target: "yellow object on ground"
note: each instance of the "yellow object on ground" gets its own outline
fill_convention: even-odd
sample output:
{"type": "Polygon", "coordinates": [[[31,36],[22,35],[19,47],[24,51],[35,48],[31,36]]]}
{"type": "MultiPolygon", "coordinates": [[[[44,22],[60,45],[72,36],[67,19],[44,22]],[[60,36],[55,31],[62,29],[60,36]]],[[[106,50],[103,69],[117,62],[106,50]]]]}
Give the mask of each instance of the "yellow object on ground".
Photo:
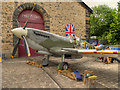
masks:
{"type": "Polygon", "coordinates": [[[92,75],[94,75],[94,72],[89,70],[85,70],[84,73],[84,84],[86,84],[86,79],[88,78],[85,78],[86,74],[89,73],[92,75]]]}
{"type": "Polygon", "coordinates": [[[97,79],[97,76],[94,75],[87,78],[90,80],[94,80],[97,79]]]}
{"type": "Polygon", "coordinates": [[[0,56],[0,62],[2,62],[2,58],[0,56]]]}
{"type": "Polygon", "coordinates": [[[13,56],[10,57],[13,59],[13,56]]]}
{"type": "Polygon", "coordinates": [[[58,70],[58,74],[61,74],[70,78],[70,79],[77,80],[75,76],[75,74],[70,68],[67,70],[58,70]]]}
{"type": "Polygon", "coordinates": [[[109,65],[111,62],[111,58],[107,57],[107,61],[109,65]]]}
{"type": "Polygon", "coordinates": [[[84,83],[86,85],[87,88],[95,88],[95,81],[97,79],[97,76],[95,76],[93,71],[87,70],[84,71],[84,83]],[[89,76],[87,74],[89,74],[89,76]],[[87,76],[86,75],[87,75],[87,76]],[[91,76],[92,75],[92,76],[91,76]]]}
{"type": "Polygon", "coordinates": [[[27,61],[27,64],[31,65],[35,65],[36,67],[41,68],[43,67],[43,65],[38,63],[39,62],[33,61],[27,61]]]}
{"type": "Polygon", "coordinates": [[[112,59],[108,57],[107,57],[104,62],[106,64],[111,64],[112,59]]]}
{"type": "Polygon", "coordinates": [[[41,64],[40,65],[36,65],[36,67],[41,68],[44,66],[41,64]]]}

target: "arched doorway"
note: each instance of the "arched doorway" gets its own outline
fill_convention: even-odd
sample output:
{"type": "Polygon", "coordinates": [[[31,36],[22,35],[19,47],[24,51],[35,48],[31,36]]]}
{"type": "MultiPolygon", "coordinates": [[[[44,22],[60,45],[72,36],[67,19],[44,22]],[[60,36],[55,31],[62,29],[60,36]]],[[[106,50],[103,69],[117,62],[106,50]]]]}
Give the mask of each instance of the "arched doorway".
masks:
{"type": "MultiPolygon", "coordinates": [[[[44,20],[41,14],[36,11],[33,11],[30,18],[29,19],[27,26],[29,28],[33,28],[41,30],[44,30],[44,20]]],[[[19,22],[22,28],[25,24],[25,23],[30,15],[31,9],[26,9],[28,10],[24,10],[19,14],[18,19],[19,22]]],[[[24,48],[23,40],[21,40],[19,44],[18,51],[18,55],[19,57],[23,57],[27,56],[27,55],[24,48]]],[[[35,52],[37,51],[31,48],[30,49],[31,56],[44,56],[40,54],[38,54],[35,52]]]]}

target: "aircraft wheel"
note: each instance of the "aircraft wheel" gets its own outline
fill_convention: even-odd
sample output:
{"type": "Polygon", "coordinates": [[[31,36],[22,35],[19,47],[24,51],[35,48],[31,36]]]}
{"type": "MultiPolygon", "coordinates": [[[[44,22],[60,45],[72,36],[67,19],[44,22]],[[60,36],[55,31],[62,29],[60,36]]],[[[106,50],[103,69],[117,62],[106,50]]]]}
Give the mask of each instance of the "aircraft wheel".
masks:
{"type": "Polygon", "coordinates": [[[68,70],[69,66],[67,62],[61,62],[63,63],[59,64],[58,69],[61,70],[68,70]]]}
{"type": "Polygon", "coordinates": [[[42,62],[42,65],[45,67],[49,65],[49,59],[44,58],[42,62]]]}

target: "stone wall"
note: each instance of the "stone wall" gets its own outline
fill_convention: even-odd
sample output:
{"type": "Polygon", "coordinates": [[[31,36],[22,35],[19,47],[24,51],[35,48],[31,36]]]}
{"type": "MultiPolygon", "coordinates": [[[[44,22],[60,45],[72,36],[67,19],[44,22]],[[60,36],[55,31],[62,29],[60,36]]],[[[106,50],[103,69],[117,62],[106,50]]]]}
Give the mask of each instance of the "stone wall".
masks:
{"type": "MultiPolygon", "coordinates": [[[[2,55],[1,56],[2,52],[2,40],[1,42],[2,38],[2,31],[1,27],[0,28],[0,59],[2,55]]],[[[1,26],[2,18],[1,16],[1,12],[2,8],[1,10],[2,6],[2,3],[0,1],[0,26],[1,26]]]]}
{"type": "MultiPolygon", "coordinates": [[[[68,24],[74,24],[75,26],[75,35],[79,37],[80,34],[82,34],[82,38],[89,38],[90,34],[89,34],[89,30],[87,28],[91,27],[90,26],[89,24],[85,24],[87,23],[86,19],[90,20],[89,19],[89,17],[86,17],[86,8],[81,5],[80,3],[76,2],[44,2],[39,3],[37,2],[36,4],[43,8],[46,12],[49,18],[49,21],[50,22],[46,22],[45,21],[46,25],[50,25],[44,28],[48,28],[44,30],[57,34],[64,36],[65,36],[65,25],[68,24]],[[88,31],[86,31],[87,29],[88,31]]],[[[16,27],[13,27],[14,23],[15,23],[13,19],[14,19],[15,15],[14,14],[15,10],[21,5],[25,3],[23,2],[2,2],[2,15],[1,13],[2,19],[1,27],[2,29],[2,44],[3,42],[2,48],[3,56],[9,58],[11,55],[15,41],[13,43],[13,34],[11,32],[12,29],[16,27]]],[[[46,18],[43,19],[47,21],[48,21],[48,20],[44,19],[46,18]]],[[[87,13],[89,13],[88,11],[87,13]]],[[[16,55],[17,57],[17,54],[16,55]]]]}
{"type": "Polygon", "coordinates": [[[79,33],[85,33],[85,8],[81,6],[82,5],[76,2],[69,2],[71,3],[67,2],[63,2],[65,3],[47,3],[46,2],[47,6],[49,5],[51,7],[45,7],[46,5],[44,6],[43,6],[47,11],[50,16],[50,32],[65,36],[65,25],[68,24],[74,24],[75,26],[75,35],[78,36],[81,34],[79,33]]]}
{"type": "Polygon", "coordinates": [[[1,25],[2,33],[2,44],[3,42],[2,46],[2,50],[3,58],[8,57],[8,59],[11,55],[11,51],[13,50],[13,33],[12,35],[11,31],[13,28],[12,19],[14,10],[15,10],[14,6],[14,2],[2,2],[2,15],[1,13],[2,21],[1,25]]]}

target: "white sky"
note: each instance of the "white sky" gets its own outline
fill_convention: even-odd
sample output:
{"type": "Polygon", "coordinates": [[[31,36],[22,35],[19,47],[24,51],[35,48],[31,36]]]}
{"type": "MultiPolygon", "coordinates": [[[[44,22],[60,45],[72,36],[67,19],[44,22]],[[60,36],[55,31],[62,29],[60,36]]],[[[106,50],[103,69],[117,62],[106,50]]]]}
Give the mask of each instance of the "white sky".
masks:
{"type": "MultiPolygon", "coordinates": [[[[119,2],[120,0],[81,0],[84,2],[91,8],[91,7],[105,4],[112,8],[117,8],[117,2],[119,2]]],[[[69,2],[82,1],[80,0],[0,0],[1,1],[8,2],[12,2],[16,1],[21,2],[21,1],[30,2],[69,2]]]]}
{"type": "Polygon", "coordinates": [[[90,7],[101,5],[105,4],[112,8],[117,8],[117,2],[119,2],[120,0],[81,0],[84,2],[90,7]]]}

